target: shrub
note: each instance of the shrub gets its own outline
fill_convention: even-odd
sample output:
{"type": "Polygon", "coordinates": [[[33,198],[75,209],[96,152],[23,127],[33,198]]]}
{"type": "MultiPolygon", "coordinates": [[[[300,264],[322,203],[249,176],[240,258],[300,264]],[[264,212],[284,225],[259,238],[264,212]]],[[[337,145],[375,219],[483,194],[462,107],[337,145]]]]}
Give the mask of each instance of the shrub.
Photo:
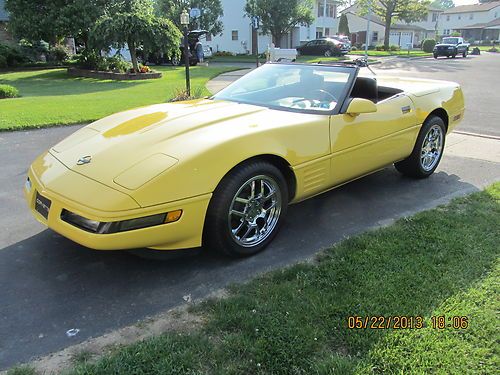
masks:
{"type": "Polygon", "coordinates": [[[76,66],[82,69],[96,70],[100,70],[99,67],[102,67],[103,63],[105,63],[105,58],[100,55],[94,51],[85,51],[76,57],[76,66]]]}
{"type": "Polygon", "coordinates": [[[58,63],[62,63],[68,59],[69,57],[69,51],[67,47],[62,45],[56,45],[52,47],[51,47],[49,51],[49,60],[52,62],[58,63]]]}
{"type": "Polygon", "coordinates": [[[396,45],[390,45],[389,49],[391,50],[389,51],[398,51],[400,50],[400,46],[396,45]]]}
{"type": "Polygon", "coordinates": [[[378,45],[374,48],[378,51],[383,51],[385,50],[385,46],[383,45],[378,45]]]}
{"type": "Polygon", "coordinates": [[[10,98],[14,98],[19,96],[19,92],[18,89],[12,86],[8,85],[0,84],[0,99],[10,98]]]}
{"type": "Polygon", "coordinates": [[[1,55],[0,56],[0,69],[5,68],[7,68],[8,67],[7,62],[7,60],[5,56],[1,55]]]}
{"type": "Polygon", "coordinates": [[[499,49],[498,49],[494,47],[493,47],[489,49],[488,48],[488,52],[499,52],[499,49]]]}
{"type": "Polygon", "coordinates": [[[423,41],[422,46],[423,51],[428,53],[432,53],[434,48],[436,44],[436,40],[432,39],[427,39],[423,41]]]}
{"type": "Polygon", "coordinates": [[[234,54],[230,52],[224,51],[219,51],[214,53],[214,56],[234,56],[234,54]]]}
{"type": "Polygon", "coordinates": [[[125,61],[122,57],[117,55],[118,56],[109,57],[105,59],[108,63],[108,69],[113,71],[115,72],[124,73],[128,71],[131,67],[131,63],[125,61]]]}
{"type": "Polygon", "coordinates": [[[26,57],[22,54],[18,48],[12,47],[2,44],[0,44],[0,56],[4,57],[3,58],[2,61],[5,60],[6,67],[14,67],[26,61],[26,57]]]}

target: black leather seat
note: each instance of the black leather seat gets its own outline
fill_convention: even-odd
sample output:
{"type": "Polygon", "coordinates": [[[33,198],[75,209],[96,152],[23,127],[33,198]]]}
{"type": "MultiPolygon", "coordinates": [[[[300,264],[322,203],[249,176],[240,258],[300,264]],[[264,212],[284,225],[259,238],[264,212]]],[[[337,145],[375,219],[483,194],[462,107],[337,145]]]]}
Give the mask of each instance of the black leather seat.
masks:
{"type": "Polygon", "coordinates": [[[351,94],[351,98],[361,98],[370,100],[377,104],[378,98],[378,93],[377,82],[375,79],[366,77],[357,77],[353,88],[351,94]]]}

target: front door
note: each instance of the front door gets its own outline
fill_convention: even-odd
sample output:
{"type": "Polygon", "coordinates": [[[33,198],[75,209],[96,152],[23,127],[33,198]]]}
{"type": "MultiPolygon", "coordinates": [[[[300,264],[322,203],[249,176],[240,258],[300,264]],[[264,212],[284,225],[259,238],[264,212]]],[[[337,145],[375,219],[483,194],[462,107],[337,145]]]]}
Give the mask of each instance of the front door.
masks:
{"type": "Polygon", "coordinates": [[[412,151],[419,128],[416,124],[415,108],[412,101],[405,95],[401,94],[377,103],[377,112],[372,113],[360,114],[354,117],[348,114],[339,114],[331,117],[330,125],[332,157],[331,162],[331,168],[332,186],[334,186],[369,173],[408,156],[412,151]]]}

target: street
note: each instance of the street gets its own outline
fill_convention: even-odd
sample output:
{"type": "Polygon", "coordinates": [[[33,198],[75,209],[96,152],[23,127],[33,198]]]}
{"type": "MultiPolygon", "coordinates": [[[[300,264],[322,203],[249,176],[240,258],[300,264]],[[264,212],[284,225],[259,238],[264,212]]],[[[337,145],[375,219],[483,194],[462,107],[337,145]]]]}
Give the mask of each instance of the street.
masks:
{"type": "Polygon", "coordinates": [[[466,101],[466,116],[458,131],[489,135],[492,139],[465,136],[450,138],[449,149],[435,174],[426,180],[413,180],[402,177],[391,167],[299,204],[290,207],[286,223],[274,242],[263,252],[251,258],[235,260],[204,252],[198,255],[164,261],[146,260],[125,252],[97,252],[82,247],[45,228],[33,219],[21,195],[27,169],[36,156],[75,130],[78,126],[0,133],[0,157],[2,161],[0,204],[2,215],[0,219],[0,302],[0,370],[61,349],[138,321],[184,303],[183,296],[190,294],[193,299],[201,298],[232,283],[244,281],[262,272],[310,258],[321,249],[328,247],[347,237],[390,222],[395,219],[445,202],[452,197],[478,190],[500,178],[500,165],[491,151],[500,141],[500,120],[498,90],[500,83],[500,55],[485,54],[454,59],[426,59],[412,60],[391,58],[373,68],[377,74],[403,75],[455,81],[462,84],[466,101]],[[466,142],[476,142],[490,149],[488,156],[467,154],[466,142]],[[79,329],[78,335],[71,337],[65,335],[69,329],[79,329]]]}

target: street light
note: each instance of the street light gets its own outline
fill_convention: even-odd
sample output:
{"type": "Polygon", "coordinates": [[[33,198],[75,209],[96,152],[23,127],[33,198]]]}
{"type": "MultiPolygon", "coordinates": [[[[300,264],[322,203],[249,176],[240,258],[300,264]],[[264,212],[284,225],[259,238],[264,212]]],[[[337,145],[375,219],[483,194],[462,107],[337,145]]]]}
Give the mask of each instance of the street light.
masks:
{"type": "Polygon", "coordinates": [[[184,25],[184,57],[185,61],[186,81],[186,92],[188,97],[192,96],[191,95],[190,83],[189,62],[189,50],[188,35],[189,15],[187,10],[183,10],[180,16],[180,22],[183,27],[184,25]]]}

